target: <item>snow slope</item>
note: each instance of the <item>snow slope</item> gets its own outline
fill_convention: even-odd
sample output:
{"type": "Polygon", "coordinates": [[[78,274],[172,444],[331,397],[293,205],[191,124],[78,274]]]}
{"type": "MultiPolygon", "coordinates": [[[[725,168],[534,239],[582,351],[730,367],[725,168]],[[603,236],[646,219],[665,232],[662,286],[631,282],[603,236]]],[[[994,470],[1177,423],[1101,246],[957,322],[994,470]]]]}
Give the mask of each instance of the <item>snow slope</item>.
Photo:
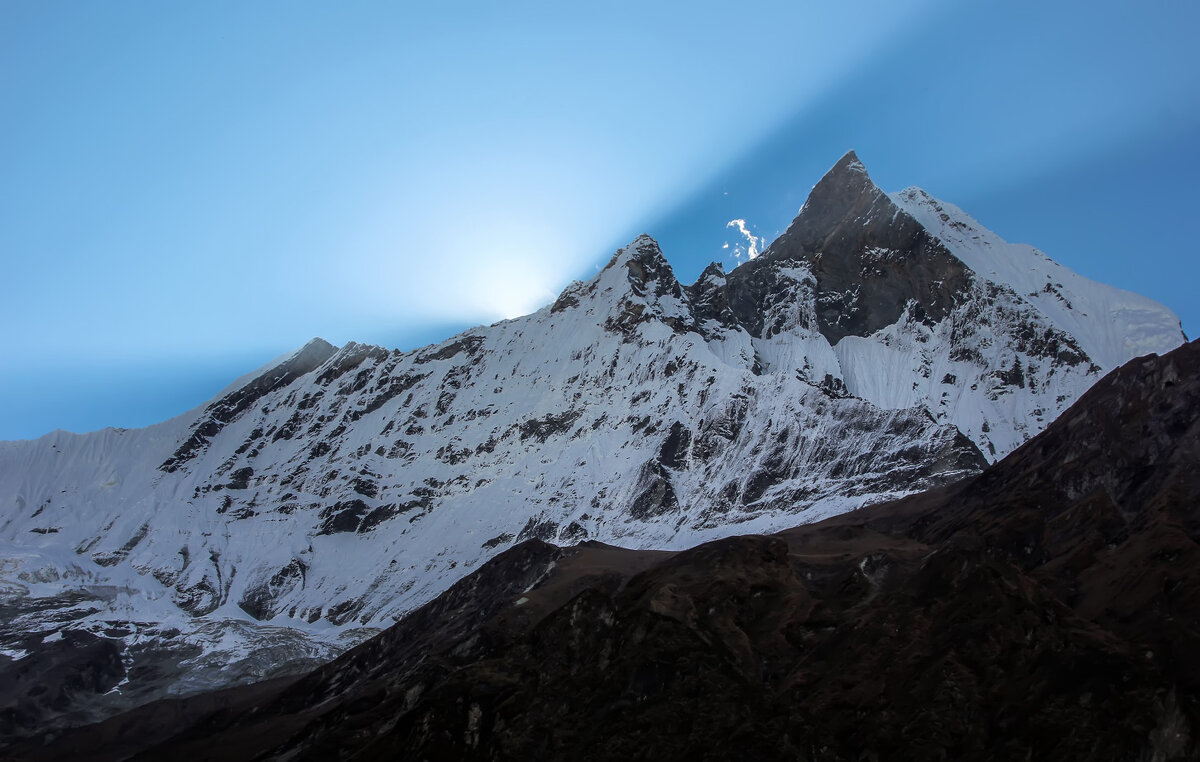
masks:
{"type": "MultiPolygon", "coordinates": [[[[57,433],[29,442],[0,443],[0,604],[9,615],[0,628],[0,647],[14,657],[32,652],[67,627],[121,640],[127,673],[122,702],[263,677],[323,659],[410,611],[499,551],[530,536],[565,544],[591,539],[632,547],[686,547],[717,536],[779,529],[972,474],[1036,433],[1110,367],[1148,348],[1161,351],[1183,342],[1175,317],[1153,302],[1076,277],[1032,249],[1007,245],[957,210],[911,189],[891,198],[875,187],[852,153],[819,182],[793,226],[761,256],[727,274],[713,265],[692,286],[680,286],[654,240],[642,235],[590,280],[569,286],[554,303],[528,316],[464,332],[440,344],[407,353],[352,343],[338,349],[319,339],[242,379],[204,408],[144,430],[57,433]]],[[[122,704],[111,696],[96,712],[122,704]]]]}
{"type": "Polygon", "coordinates": [[[1060,265],[1032,246],[1008,243],[953,204],[937,200],[919,188],[912,187],[889,196],[892,200],[944,243],[961,260],[977,274],[988,281],[1005,286],[1032,305],[1057,329],[1073,337],[1092,360],[1107,373],[1130,358],[1152,353],[1163,354],[1179,345],[1180,323],[1176,316],[1160,304],[1140,295],[1091,280],[1060,265]]]}

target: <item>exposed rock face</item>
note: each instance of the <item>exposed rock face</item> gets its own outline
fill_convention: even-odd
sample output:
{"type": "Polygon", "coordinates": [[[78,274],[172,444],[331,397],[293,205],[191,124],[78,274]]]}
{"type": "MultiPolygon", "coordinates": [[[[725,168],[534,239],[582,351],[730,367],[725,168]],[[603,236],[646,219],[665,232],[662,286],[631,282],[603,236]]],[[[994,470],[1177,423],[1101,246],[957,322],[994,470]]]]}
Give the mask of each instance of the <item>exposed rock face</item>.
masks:
{"type": "Polygon", "coordinates": [[[907,312],[924,324],[932,325],[950,315],[954,307],[968,300],[969,269],[927,230],[872,183],[864,166],[851,151],[818,183],[794,223],[758,259],[736,269],[731,277],[732,303],[738,305],[742,325],[754,336],[761,337],[764,331],[779,333],[783,326],[762,326],[762,307],[772,286],[778,289],[779,279],[764,278],[760,270],[774,271],[789,264],[803,265],[811,275],[817,329],[833,345],[846,336],[866,336],[895,323],[907,312]]]}
{"type": "Polygon", "coordinates": [[[18,660],[0,656],[0,738],[12,737],[26,731],[42,728],[48,719],[70,711],[76,721],[96,720],[98,716],[87,713],[87,705],[117,685],[126,675],[121,659],[120,642],[81,631],[69,630],[42,637],[33,636],[24,645],[28,654],[18,660]]]}
{"type": "Polygon", "coordinates": [[[1200,752],[1200,472],[1200,343],[1163,356],[1132,361],[1101,382],[1046,432],[975,479],[773,535],[726,538],[677,553],[624,550],[591,543],[561,550],[534,539],[509,550],[385,633],[289,686],[232,697],[230,709],[216,712],[198,700],[172,729],[154,724],[162,712],[152,707],[22,754],[110,753],[95,741],[146,729],[137,759],[619,759],[994,759],[1185,760],[1200,752]]]}
{"type": "Polygon", "coordinates": [[[296,380],[319,367],[334,354],[337,348],[318,338],[311,341],[285,361],[269,369],[262,375],[255,378],[207,407],[207,416],[195,425],[190,435],[180,446],[173,455],[162,464],[161,469],[169,473],[174,471],[182,464],[191,459],[209,443],[229,421],[234,420],[258,402],[262,397],[270,392],[285,388],[296,380]]]}
{"type": "Polygon", "coordinates": [[[822,180],[788,232],[756,260],[727,274],[713,266],[688,288],[680,285],[654,239],[639,236],[590,281],[570,285],[552,305],[531,315],[467,331],[435,346],[404,352],[351,343],[337,350],[318,339],[195,412],[144,430],[51,435],[33,442],[0,444],[0,600],[13,615],[0,623],[0,646],[18,654],[24,638],[69,628],[101,634],[118,622],[124,660],[135,659],[120,700],[278,674],[259,655],[275,650],[281,663],[325,659],[435,596],[495,554],[530,537],[565,544],[589,539],[638,548],[681,548],[736,532],[766,532],[933,487],[976,473],[1038,431],[1115,363],[1143,351],[1165,351],[1182,341],[1177,320],[1158,304],[1077,277],[1032,250],[1006,245],[954,208],[912,191],[884,195],[850,154],[822,180]],[[138,670],[135,651],[148,663],[175,652],[182,667],[138,670]]]}

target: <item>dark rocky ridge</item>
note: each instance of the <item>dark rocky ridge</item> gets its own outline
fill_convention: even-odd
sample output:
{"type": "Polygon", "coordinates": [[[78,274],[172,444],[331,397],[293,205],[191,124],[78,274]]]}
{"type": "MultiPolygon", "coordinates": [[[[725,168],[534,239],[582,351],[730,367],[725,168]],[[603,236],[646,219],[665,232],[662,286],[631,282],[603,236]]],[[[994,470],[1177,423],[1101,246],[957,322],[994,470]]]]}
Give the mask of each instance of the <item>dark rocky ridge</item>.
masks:
{"type": "Polygon", "coordinates": [[[183,464],[195,457],[224,426],[244,413],[269,392],[287,387],[299,378],[319,367],[336,352],[338,348],[319,338],[314,338],[288,360],[270,369],[265,373],[219,399],[207,407],[205,419],[199,423],[190,436],[171,457],[159,467],[166,473],[174,472],[183,464]]]}
{"type": "Polygon", "coordinates": [[[51,746],[10,749],[11,758],[115,759],[96,741],[147,732],[139,759],[632,759],[1194,759],[1200,716],[1200,432],[1200,343],[1162,356],[1135,360],[1104,379],[1045,432],[976,478],[769,537],[736,537],[673,554],[627,551],[590,544],[562,550],[534,540],[511,549],[391,630],[296,683],[231,701],[235,709],[213,712],[211,703],[184,712],[172,738],[137,712],[67,736],[51,746]]]}

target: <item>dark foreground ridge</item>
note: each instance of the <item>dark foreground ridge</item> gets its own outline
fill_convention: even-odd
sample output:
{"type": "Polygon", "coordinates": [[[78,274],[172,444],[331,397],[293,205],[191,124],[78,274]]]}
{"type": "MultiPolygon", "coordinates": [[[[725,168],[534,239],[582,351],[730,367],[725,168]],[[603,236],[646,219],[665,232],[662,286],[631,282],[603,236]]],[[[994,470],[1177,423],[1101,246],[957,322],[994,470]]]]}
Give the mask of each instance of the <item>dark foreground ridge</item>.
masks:
{"type": "Polygon", "coordinates": [[[385,633],[299,680],[150,705],[51,741],[9,749],[10,759],[372,760],[381,759],[739,759],[754,760],[961,759],[1168,760],[1196,758],[1200,702],[1200,343],[1132,361],[1101,381],[1049,429],[977,478],[776,535],[729,538],[677,553],[633,552],[592,543],[564,549],[533,540],[512,548],[385,633]]]}

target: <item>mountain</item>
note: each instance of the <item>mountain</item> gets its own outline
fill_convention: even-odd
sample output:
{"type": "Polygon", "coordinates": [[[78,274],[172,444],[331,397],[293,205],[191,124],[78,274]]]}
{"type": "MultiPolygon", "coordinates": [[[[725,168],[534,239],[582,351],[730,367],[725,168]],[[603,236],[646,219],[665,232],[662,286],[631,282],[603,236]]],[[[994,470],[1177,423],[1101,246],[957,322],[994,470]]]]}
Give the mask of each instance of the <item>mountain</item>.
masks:
{"type": "Polygon", "coordinates": [[[720,539],[680,552],[621,549],[590,541],[564,549],[533,538],[509,549],[385,632],[302,678],[146,707],[42,746],[18,748],[14,759],[256,759],[749,759],[854,760],[995,759],[1185,760],[1200,754],[1200,474],[1200,342],[1132,361],[1104,379],[1043,433],[979,475],[952,485],[773,534],[720,539]]]}
{"type": "Polygon", "coordinates": [[[319,339],[236,383],[208,405],[157,426],[0,443],[0,669],[13,686],[58,685],[36,697],[17,686],[0,710],[0,733],[18,734],[54,723],[79,723],[160,696],[301,672],[390,625],[502,551],[531,538],[565,545],[588,540],[634,548],[678,549],[737,533],[773,531],[952,482],[976,473],[1035,434],[1114,365],[1139,354],[1167,351],[1184,341],[1177,318],[1159,304],[1076,276],[1028,247],[1008,245],[956,209],[914,189],[890,196],[876,187],[852,152],[822,177],[790,228],[760,256],[726,274],[714,264],[689,286],[680,285],[655,241],[644,235],[619,251],[595,278],[568,286],[553,304],[525,317],[469,330],[435,346],[404,352],[351,343],[339,349],[319,339]]]}

